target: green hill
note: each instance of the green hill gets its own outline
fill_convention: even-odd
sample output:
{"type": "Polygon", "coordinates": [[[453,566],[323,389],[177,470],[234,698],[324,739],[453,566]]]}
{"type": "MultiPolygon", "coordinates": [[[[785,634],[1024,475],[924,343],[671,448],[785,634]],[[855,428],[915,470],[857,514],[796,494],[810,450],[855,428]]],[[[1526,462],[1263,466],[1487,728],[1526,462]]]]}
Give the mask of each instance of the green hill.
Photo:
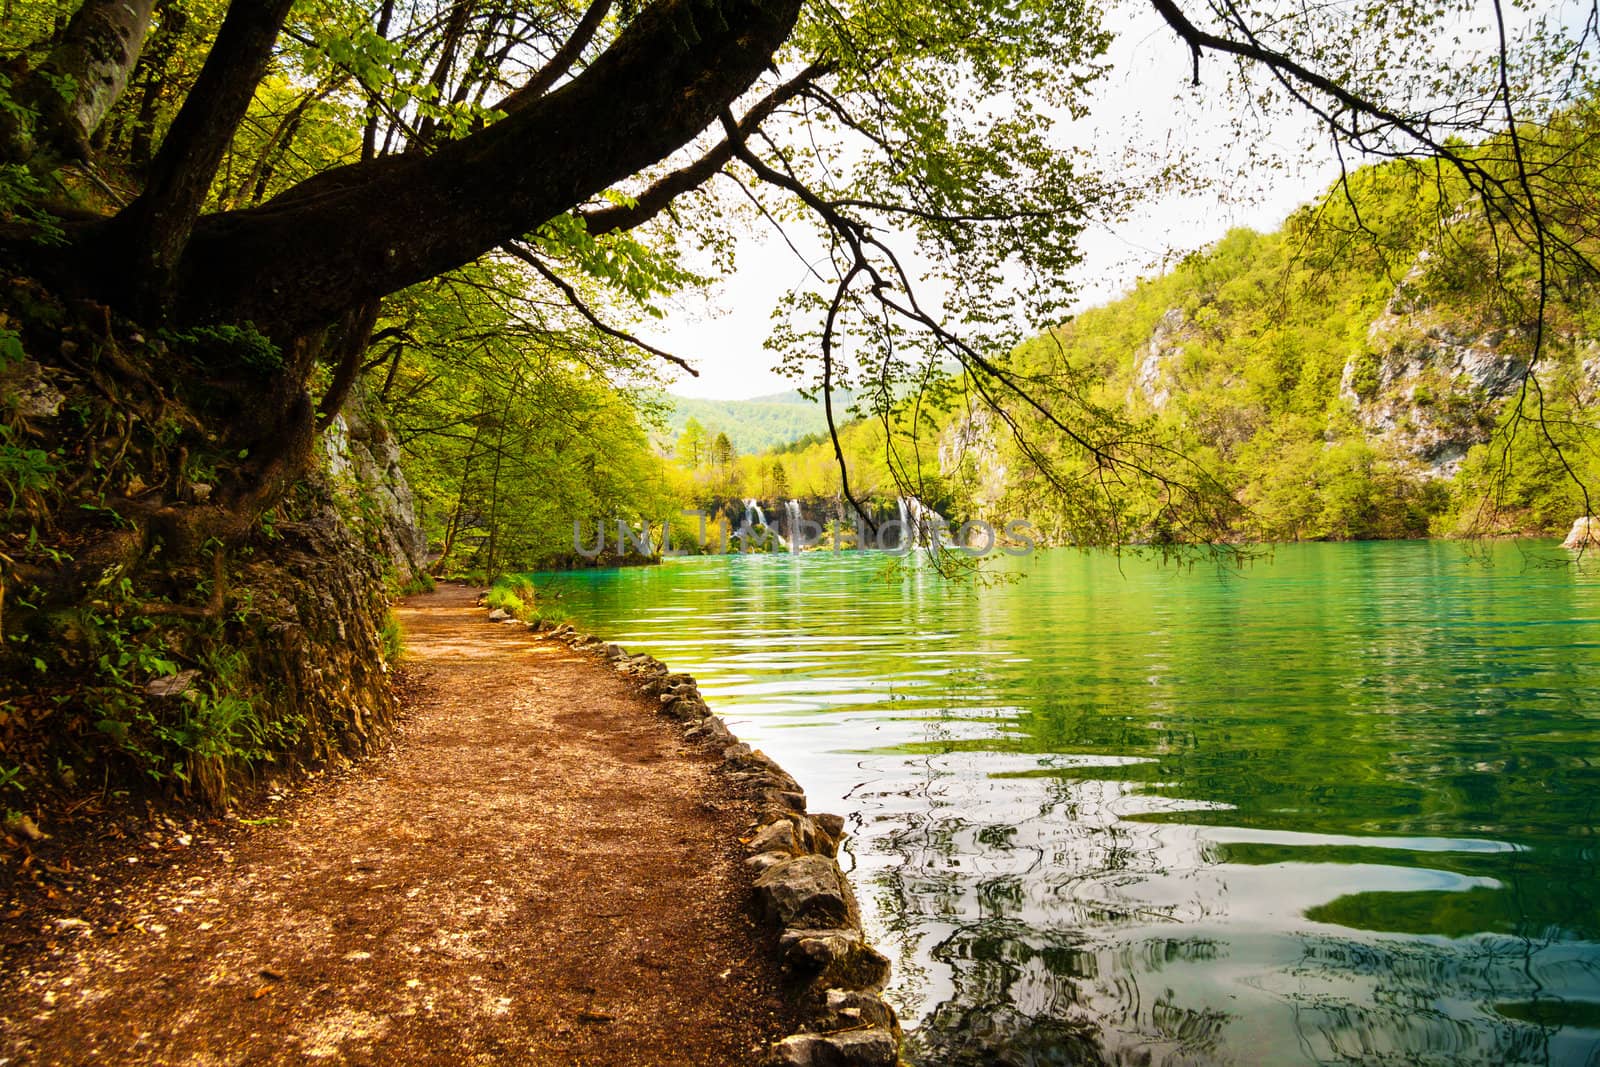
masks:
{"type": "Polygon", "coordinates": [[[736,450],[743,454],[760,453],[808,435],[826,431],[826,422],[822,404],[804,399],[796,390],[751,399],[727,401],[680,397],[666,393],[660,400],[672,406],[666,422],[672,438],[681,435],[691,417],[699,422],[712,438],[719,432],[726,433],[736,450]]]}

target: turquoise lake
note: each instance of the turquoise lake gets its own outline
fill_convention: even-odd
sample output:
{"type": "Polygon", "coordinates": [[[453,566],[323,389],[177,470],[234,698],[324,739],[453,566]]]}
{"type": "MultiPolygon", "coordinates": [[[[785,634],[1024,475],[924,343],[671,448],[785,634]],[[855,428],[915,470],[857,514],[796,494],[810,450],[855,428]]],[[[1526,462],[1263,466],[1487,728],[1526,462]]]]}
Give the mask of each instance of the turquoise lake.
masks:
{"type": "Polygon", "coordinates": [[[887,573],[880,553],[830,553],[685,559],[650,568],[536,576],[543,595],[586,628],[696,675],[707,699],[743,739],[773,755],[803,783],[813,809],[848,818],[845,852],[871,937],[896,966],[888,993],[909,1032],[909,1056],[919,1064],[1600,1064],[1600,573],[1550,544],[1384,543],[1287,546],[1237,572],[1059,550],[1003,564],[1023,578],[980,590],[950,584],[924,565],[887,573]]]}

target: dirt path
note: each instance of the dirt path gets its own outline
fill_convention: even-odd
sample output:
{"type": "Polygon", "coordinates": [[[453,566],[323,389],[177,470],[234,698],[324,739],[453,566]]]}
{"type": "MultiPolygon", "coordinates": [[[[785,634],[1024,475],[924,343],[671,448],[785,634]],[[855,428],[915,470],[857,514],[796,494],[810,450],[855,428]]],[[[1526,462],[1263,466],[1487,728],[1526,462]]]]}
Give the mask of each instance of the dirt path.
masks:
{"type": "Polygon", "coordinates": [[[750,890],[736,841],[747,811],[712,767],[601,662],[511,627],[487,624],[470,591],[450,587],[401,606],[410,663],[409,718],[395,751],[279,805],[277,822],[194,845],[180,862],[120,889],[112,906],[11,930],[0,988],[0,1063],[300,1063],[634,1065],[755,1063],[786,1027],[767,935],[751,915],[750,890]]]}

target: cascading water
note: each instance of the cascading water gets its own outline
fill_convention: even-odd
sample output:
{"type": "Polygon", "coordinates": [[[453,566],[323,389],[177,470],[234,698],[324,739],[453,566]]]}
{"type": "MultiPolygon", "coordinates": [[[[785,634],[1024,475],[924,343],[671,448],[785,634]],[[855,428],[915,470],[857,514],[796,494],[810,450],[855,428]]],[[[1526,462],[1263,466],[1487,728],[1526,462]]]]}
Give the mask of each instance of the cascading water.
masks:
{"type": "Polygon", "coordinates": [[[786,546],[792,552],[799,551],[802,514],[799,502],[794,499],[789,499],[785,505],[787,537],[786,546]]]}
{"type": "Polygon", "coordinates": [[[897,503],[903,538],[902,544],[931,545],[946,545],[950,542],[948,521],[935,510],[926,506],[915,496],[898,498],[897,503]]]}
{"type": "Polygon", "coordinates": [[[768,533],[767,520],[759,501],[753,498],[748,498],[744,500],[745,508],[740,527],[735,535],[746,548],[752,544],[759,543],[765,539],[768,533]]]}

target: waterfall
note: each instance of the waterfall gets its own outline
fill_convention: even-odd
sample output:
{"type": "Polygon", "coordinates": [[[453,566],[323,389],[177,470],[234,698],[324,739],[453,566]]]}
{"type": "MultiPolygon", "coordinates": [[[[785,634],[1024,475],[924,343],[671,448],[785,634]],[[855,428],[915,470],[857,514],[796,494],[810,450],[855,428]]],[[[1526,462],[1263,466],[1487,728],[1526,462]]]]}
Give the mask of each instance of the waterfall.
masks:
{"type": "Polygon", "coordinates": [[[787,522],[787,546],[791,552],[798,552],[800,548],[800,525],[802,521],[802,514],[799,502],[795,499],[789,499],[785,506],[787,522]]]}
{"type": "Polygon", "coordinates": [[[770,533],[767,526],[767,520],[759,501],[753,498],[746,498],[744,502],[745,508],[740,527],[735,535],[747,550],[750,545],[765,543],[770,533]]]}
{"type": "Polygon", "coordinates": [[[915,496],[897,498],[897,504],[906,544],[927,545],[948,545],[950,541],[948,532],[949,522],[935,510],[928,507],[915,496]]]}

